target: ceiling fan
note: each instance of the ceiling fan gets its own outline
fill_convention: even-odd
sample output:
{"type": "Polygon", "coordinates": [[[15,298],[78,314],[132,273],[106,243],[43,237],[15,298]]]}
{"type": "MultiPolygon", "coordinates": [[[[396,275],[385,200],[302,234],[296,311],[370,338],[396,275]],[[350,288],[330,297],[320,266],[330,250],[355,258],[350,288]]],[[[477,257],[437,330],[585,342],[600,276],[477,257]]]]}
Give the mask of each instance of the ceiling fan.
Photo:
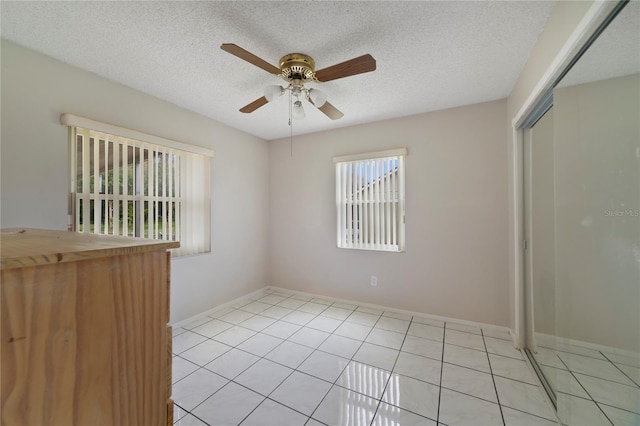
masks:
{"type": "Polygon", "coordinates": [[[296,99],[292,106],[292,117],[297,118],[304,118],[304,110],[299,97],[303,97],[332,120],[340,119],[344,114],[326,100],[326,94],[318,89],[305,87],[306,82],[325,82],[376,70],[376,60],[368,54],[319,70],[315,72],[315,61],[308,55],[297,53],[287,54],[280,59],[280,69],[235,44],[226,43],[221,45],[221,49],[238,57],[270,73],[282,78],[289,83],[287,87],[272,85],[265,88],[265,95],[241,108],[239,112],[250,113],[261,107],[287,91],[296,99]]]}

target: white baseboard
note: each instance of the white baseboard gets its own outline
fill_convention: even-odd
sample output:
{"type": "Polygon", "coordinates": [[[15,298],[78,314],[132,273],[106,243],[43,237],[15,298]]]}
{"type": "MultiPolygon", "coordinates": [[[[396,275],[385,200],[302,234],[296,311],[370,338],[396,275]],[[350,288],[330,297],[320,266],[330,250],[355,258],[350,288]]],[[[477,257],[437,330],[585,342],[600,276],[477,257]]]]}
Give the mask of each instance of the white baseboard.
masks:
{"type": "Polygon", "coordinates": [[[535,338],[540,341],[536,342],[540,346],[554,348],[556,343],[566,344],[583,348],[588,349],[605,352],[611,354],[619,355],[632,358],[640,358],[640,353],[624,349],[611,347],[599,344],[577,340],[569,338],[550,335],[542,333],[535,333],[535,338]]]}

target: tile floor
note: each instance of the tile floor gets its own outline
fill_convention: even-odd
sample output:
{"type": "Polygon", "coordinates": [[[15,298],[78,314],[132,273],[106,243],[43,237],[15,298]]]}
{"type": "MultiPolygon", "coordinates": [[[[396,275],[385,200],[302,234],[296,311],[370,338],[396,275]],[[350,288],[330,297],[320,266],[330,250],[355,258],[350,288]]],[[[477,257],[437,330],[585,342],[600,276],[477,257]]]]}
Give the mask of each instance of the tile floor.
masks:
{"type": "Polygon", "coordinates": [[[173,399],[175,403],[174,422],[178,425],[261,425],[275,426],[298,425],[550,425],[555,424],[555,418],[520,351],[513,349],[508,333],[385,311],[277,291],[264,291],[181,328],[174,329],[173,348],[173,399]]]}
{"type": "Polygon", "coordinates": [[[540,346],[535,356],[552,385],[556,389],[559,409],[558,414],[564,424],[613,425],[617,426],[640,425],[640,355],[633,356],[616,354],[614,348],[610,351],[592,349],[584,346],[562,343],[540,346]]]}

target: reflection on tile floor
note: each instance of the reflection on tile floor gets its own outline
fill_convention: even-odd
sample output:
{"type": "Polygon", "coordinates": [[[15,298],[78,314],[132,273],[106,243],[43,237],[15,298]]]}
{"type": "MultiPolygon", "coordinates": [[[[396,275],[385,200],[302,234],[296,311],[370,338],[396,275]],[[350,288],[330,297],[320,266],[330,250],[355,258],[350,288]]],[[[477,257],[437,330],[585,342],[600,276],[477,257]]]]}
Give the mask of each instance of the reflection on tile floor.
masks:
{"type": "MultiPolygon", "coordinates": [[[[555,423],[555,415],[547,405],[521,353],[511,346],[509,334],[501,330],[481,328],[342,303],[327,299],[293,294],[283,291],[266,290],[173,331],[173,399],[176,405],[174,420],[176,425],[258,425],[275,426],[298,425],[379,425],[388,426],[411,425],[548,425],[555,423]]],[[[633,397],[630,393],[616,409],[606,416],[628,420],[628,408],[632,407],[633,397]]],[[[631,386],[627,383],[612,383],[610,387],[595,393],[610,403],[619,386],[631,386]]],[[[582,386],[597,386],[587,380],[582,386]]]]}
{"type": "Polygon", "coordinates": [[[627,426],[640,426],[640,354],[626,353],[622,355],[619,350],[603,348],[600,351],[584,345],[555,342],[542,334],[539,339],[541,343],[534,355],[552,386],[556,390],[558,402],[558,414],[563,424],[577,425],[584,424],[596,426],[604,425],[627,426]]]}

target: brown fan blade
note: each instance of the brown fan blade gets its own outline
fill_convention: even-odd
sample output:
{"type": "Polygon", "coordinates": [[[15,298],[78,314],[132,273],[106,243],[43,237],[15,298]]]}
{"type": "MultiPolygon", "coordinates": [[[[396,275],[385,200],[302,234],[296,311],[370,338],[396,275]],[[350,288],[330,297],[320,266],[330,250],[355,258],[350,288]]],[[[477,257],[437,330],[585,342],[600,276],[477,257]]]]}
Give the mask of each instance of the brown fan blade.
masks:
{"type": "Polygon", "coordinates": [[[315,72],[316,77],[319,81],[324,82],[359,74],[369,72],[376,70],[376,60],[369,54],[361,56],[329,67],[328,67],[315,72]]]}
{"type": "Polygon", "coordinates": [[[272,74],[281,74],[281,70],[253,54],[242,48],[234,44],[229,43],[221,44],[221,49],[238,57],[272,74]]]}
{"type": "Polygon", "coordinates": [[[264,105],[268,103],[267,99],[263,96],[264,97],[259,98],[240,109],[240,112],[245,113],[250,113],[254,111],[264,105]]]}
{"type": "Polygon", "coordinates": [[[336,120],[342,117],[343,117],[344,114],[327,101],[321,107],[317,108],[322,112],[328,117],[333,120],[336,120]]]}

